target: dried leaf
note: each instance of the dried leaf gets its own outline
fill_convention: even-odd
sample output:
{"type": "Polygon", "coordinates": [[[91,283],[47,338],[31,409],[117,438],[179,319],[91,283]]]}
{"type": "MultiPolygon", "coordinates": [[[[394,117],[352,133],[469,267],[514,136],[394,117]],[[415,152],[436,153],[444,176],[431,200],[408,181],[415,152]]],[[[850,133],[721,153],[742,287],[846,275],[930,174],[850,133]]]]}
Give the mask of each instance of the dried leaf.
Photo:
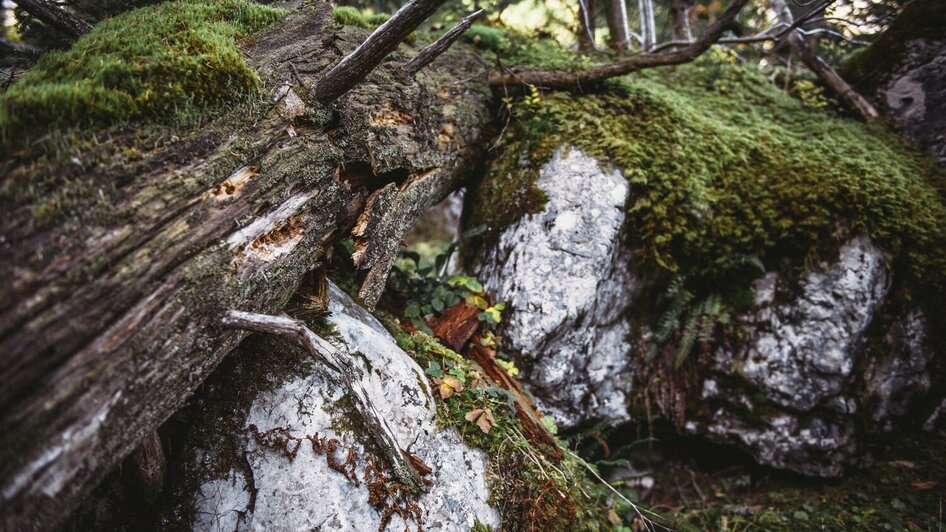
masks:
{"type": "Polygon", "coordinates": [[[465,415],[465,419],[471,422],[475,422],[483,433],[489,433],[490,429],[495,425],[495,419],[491,410],[487,409],[473,409],[465,415]]]}
{"type": "Polygon", "coordinates": [[[446,399],[454,395],[454,393],[463,391],[464,388],[463,383],[453,376],[448,375],[439,381],[439,392],[442,398],[446,399]]]}
{"type": "Polygon", "coordinates": [[[917,481],[912,483],[913,487],[919,490],[928,490],[934,488],[938,485],[938,482],[931,480],[924,481],[917,481]]]}

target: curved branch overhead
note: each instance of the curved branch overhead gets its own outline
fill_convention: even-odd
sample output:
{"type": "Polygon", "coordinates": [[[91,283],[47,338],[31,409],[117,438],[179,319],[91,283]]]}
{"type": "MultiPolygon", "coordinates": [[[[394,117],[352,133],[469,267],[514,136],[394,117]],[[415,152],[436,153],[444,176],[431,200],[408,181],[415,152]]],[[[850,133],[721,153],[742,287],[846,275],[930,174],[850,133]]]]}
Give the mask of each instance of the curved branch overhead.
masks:
{"type": "Polygon", "coordinates": [[[534,86],[545,89],[573,90],[578,91],[591,88],[605,80],[649,68],[687,63],[697,58],[714,44],[732,24],[739,13],[750,0],[735,0],[726,10],[707,30],[699,39],[675,51],[663,54],[647,53],[633,56],[626,59],[579,72],[571,72],[559,70],[509,70],[490,74],[489,84],[494,87],[523,86],[534,86]]]}

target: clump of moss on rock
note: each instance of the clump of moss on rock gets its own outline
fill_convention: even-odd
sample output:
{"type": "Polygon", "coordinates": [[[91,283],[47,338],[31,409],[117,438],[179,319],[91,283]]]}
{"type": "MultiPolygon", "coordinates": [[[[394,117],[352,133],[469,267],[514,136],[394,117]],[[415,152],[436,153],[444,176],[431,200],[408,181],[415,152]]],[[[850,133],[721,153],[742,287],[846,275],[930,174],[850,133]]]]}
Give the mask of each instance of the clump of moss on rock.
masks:
{"type": "Polygon", "coordinates": [[[558,146],[571,145],[621,168],[631,185],[626,225],[638,258],[653,271],[696,278],[727,279],[751,257],[758,257],[771,270],[786,258],[796,260],[858,232],[866,232],[897,260],[908,278],[942,288],[946,261],[946,229],[941,222],[946,210],[929,177],[937,172],[932,160],[916,153],[894,133],[830,113],[810,109],[769,82],[759,69],[732,64],[720,50],[688,66],[650,71],[612,84],[610,91],[593,95],[533,94],[511,104],[514,116],[502,142],[506,145],[477,192],[473,223],[487,222],[499,228],[538,208],[534,169],[549,159],[558,146]]]}
{"type": "MultiPolygon", "coordinates": [[[[549,457],[543,449],[533,444],[525,435],[515,412],[502,392],[492,387],[477,387],[474,383],[482,377],[470,362],[443,345],[435,338],[420,332],[397,331],[397,344],[412,356],[430,375],[449,370],[452,375],[464,375],[467,380],[465,387],[448,395],[437,394],[437,422],[440,427],[456,428],[467,445],[481,449],[489,456],[491,489],[490,503],[498,508],[503,518],[503,530],[610,530],[608,500],[610,493],[587,477],[586,465],[576,454],[563,448],[564,458],[557,461],[549,457]],[[486,433],[466,416],[477,409],[488,410],[492,415],[492,425],[486,433]]],[[[431,388],[439,389],[438,381],[431,380],[431,388]]]]}
{"type": "Polygon", "coordinates": [[[176,0],[124,13],[102,22],[67,51],[48,53],[0,98],[0,130],[4,139],[9,139],[13,132],[22,128],[37,130],[85,124],[110,124],[134,118],[192,111],[199,107],[226,101],[258,89],[258,75],[246,64],[234,40],[261,31],[279,19],[283,11],[242,0],[176,0]]]}

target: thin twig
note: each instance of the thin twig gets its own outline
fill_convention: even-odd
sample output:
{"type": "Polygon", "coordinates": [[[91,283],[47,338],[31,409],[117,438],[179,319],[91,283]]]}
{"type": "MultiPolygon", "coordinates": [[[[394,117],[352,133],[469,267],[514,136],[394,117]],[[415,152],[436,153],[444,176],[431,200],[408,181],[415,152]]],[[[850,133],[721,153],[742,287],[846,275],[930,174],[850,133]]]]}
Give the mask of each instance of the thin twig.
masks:
{"type": "Polygon", "coordinates": [[[485,10],[481,9],[473,13],[462,19],[452,28],[434,42],[423,49],[406,65],[405,70],[408,74],[413,75],[426,66],[443,53],[463,34],[485,10]]]}

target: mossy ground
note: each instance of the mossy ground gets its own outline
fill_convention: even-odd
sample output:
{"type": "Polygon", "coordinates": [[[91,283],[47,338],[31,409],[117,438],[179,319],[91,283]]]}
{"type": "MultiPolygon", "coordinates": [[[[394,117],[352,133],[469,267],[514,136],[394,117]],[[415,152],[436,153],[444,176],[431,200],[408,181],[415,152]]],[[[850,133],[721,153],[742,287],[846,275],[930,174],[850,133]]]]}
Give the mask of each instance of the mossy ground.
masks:
{"type": "Polygon", "coordinates": [[[0,98],[0,138],[7,140],[25,130],[47,130],[62,126],[105,125],[143,116],[156,117],[192,112],[202,107],[230,100],[258,89],[259,78],[246,63],[236,44],[236,39],[262,30],[282,17],[282,11],[242,0],[176,0],[131,11],[102,22],[67,51],[47,53],[0,98]]]}

